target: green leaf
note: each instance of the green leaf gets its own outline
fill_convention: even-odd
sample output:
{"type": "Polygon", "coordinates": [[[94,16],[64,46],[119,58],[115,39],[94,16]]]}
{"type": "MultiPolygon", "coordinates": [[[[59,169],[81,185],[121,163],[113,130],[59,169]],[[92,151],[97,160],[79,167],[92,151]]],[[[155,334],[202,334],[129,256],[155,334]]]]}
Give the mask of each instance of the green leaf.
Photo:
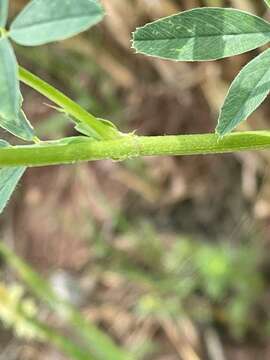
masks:
{"type": "Polygon", "coordinates": [[[267,6],[270,7],[270,0],[264,0],[267,6]]]}
{"type": "Polygon", "coordinates": [[[20,106],[20,93],[18,75],[18,66],[16,58],[12,47],[9,42],[6,38],[0,38],[0,117],[7,118],[16,118],[19,112],[20,106]]]}
{"type": "MultiPolygon", "coordinates": [[[[0,171],[0,212],[1,214],[15,189],[16,186],[26,169],[26,167],[9,167],[5,168],[1,168],[0,171]]],[[[10,145],[6,142],[0,139],[0,147],[6,147],[10,145]]]]}
{"type": "Polygon", "coordinates": [[[6,37],[0,38],[0,126],[18,137],[28,141],[32,140],[34,136],[33,129],[25,115],[21,110],[22,98],[20,90],[17,61],[12,47],[7,39],[6,37]]]}
{"type": "Polygon", "coordinates": [[[8,16],[9,0],[1,0],[0,3],[0,27],[5,28],[8,16]]]}
{"type": "Polygon", "coordinates": [[[86,30],[100,21],[104,17],[104,12],[98,0],[78,0],[74,1],[68,0],[32,0],[23,10],[11,24],[10,33],[11,38],[16,42],[22,45],[31,46],[39,45],[68,38],[86,30]]]}
{"type": "Polygon", "coordinates": [[[35,138],[34,130],[32,126],[26,116],[22,109],[21,111],[20,109],[19,115],[15,118],[11,119],[5,119],[1,117],[0,118],[0,127],[1,127],[8,131],[17,137],[22,139],[26,141],[33,141],[34,136],[35,138]]]}
{"type": "Polygon", "coordinates": [[[11,167],[13,168],[0,169],[0,213],[2,213],[8,202],[15,189],[16,186],[26,169],[27,168],[21,167],[11,167]]]}
{"type": "Polygon", "coordinates": [[[136,30],[133,35],[133,46],[137,52],[152,56],[179,61],[203,61],[223,58],[243,53],[261,46],[270,41],[270,24],[262,19],[258,17],[242,11],[234,9],[212,8],[198,8],[164,18],[148,24],[136,30]]]}
{"type": "Polygon", "coordinates": [[[249,115],[257,109],[267,96],[270,90],[270,49],[268,49],[246,65],[235,79],[230,88],[221,111],[218,122],[218,125],[216,129],[216,133],[221,136],[225,135],[231,131],[241,122],[247,119],[249,115]]]}

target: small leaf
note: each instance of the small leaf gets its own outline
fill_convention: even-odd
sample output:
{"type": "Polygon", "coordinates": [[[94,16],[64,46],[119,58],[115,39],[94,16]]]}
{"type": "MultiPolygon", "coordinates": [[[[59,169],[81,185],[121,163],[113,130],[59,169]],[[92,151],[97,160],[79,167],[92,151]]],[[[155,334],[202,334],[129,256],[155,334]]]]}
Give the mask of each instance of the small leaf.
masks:
{"type": "Polygon", "coordinates": [[[0,116],[0,126],[14,135],[26,141],[33,141],[34,136],[35,138],[34,130],[32,126],[28,120],[23,110],[20,110],[19,115],[15,118],[11,119],[13,118],[6,119],[0,116]]]}
{"type": "Polygon", "coordinates": [[[19,112],[20,106],[20,93],[18,75],[18,66],[16,58],[12,47],[9,42],[6,38],[0,38],[0,117],[7,118],[16,118],[19,112]]]}
{"type": "MultiPolygon", "coordinates": [[[[26,167],[7,167],[5,168],[0,168],[0,213],[3,211],[6,205],[15,189],[16,186],[26,169],[26,167]]],[[[10,145],[6,142],[0,139],[0,148],[9,146],[10,145]]]]}
{"type": "Polygon", "coordinates": [[[0,0],[0,27],[5,28],[8,16],[9,0],[0,0]]]}
{"type": "Polygon", "coordinates": [[[250,114],[252,114],[266,98],[270,90],[270,49],[268,49],[246,65],[232,83],[226,98],[220,114],[216,131],[218,135],[222,136],[233,130],[238,124],[247,119],[250,114]]]}
{"type": "Polygon", "coordinates": [[[267,6],[270,7],[270,0],[264,0],[267,6]]]}
{"type": "Polygon", "coordinates": [[[258,17],[242,11],[234,9],[216,8],[198,8],[164,18],[148,24],[136,30],[133,35],[133,46],[139,54],[140,53],[161,58],[179,61],[201,61],[218,59],[240,54],[259,47],[270,41],[270,24],[262,19],[258,17]]]}
{"type": "Polygon", "coordinates": [[[87,136],[88,137],[92,138],[96,140],[98,140],[100,139],[98,135],[93,131],[91,127],[84,123],[79,123],[79,122],[74,126],[75,130],[82,134],[87,136]]]}
{"type": "Polygon", "coordinates": [[[70,0],[32,0],[23,10],[11,24],[10,33],[11,38],[16,42],[22,45],[31,46],[39,45],[68,38],[86,30],[100,21],[104,15],[103,9],[98,0],[78,0],[74,1],[70,0]]]}

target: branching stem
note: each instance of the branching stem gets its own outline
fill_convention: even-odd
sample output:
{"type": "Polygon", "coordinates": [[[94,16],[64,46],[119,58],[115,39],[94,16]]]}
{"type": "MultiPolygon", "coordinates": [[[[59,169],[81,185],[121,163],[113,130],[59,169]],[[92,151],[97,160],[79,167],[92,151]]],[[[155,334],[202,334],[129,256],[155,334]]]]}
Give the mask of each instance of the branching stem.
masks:
{"type": "Polygon", "coordinates": [[[270,149],[270,131],[237,132],[221,138],[214,134],[183,135],[169,136],[139,136],[132,134],[125,135],[121,133],[116,129],[104,126],[97,118],[86,111],[81,106],[47,83],[20,66],[19,72],[20,80],[34,89],[52,101],[62,109],[80,122],[88,123],[90,127],[94,130],[101,140],[97,141],[90,138],[78,137],[78,140],[67,142],[55,141],[33,145],[21,146],[0,149],[0,166],[41,166],[76,163],[82,161],[88,161],[109,159],[116,160],[124,160],[130,158],[146,156],[164,156],[226,153],[239,151],[252,150],[261,150],[270,149]]]}
{"type": "Polygon", "coordinates": [[[19,66],[19,77],[22,82],[35,90],[59,106],[65,113],[70,115],[79,122],[88,124],[97,137],[104,140],[113,139],[120,136],[120,134],[118,130],[112,127],[104,126],[102,122],[93,115],[88,112],[77,103],[72,100],[55,88],[29,71],[19,66]]]}

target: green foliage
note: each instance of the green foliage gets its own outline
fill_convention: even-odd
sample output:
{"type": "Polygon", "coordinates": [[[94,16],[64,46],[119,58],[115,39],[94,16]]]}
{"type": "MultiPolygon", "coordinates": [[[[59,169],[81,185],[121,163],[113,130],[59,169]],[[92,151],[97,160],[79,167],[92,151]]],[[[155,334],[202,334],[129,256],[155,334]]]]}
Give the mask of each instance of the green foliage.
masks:
{"type": "Polygon", "coordinates": [[[246,65],[235,79],[230,88],[224,104],[221,110],[216,130],[219,135],[225,135],[235,128],[239,123],[247,119],[249,115],[253,113],[257,108],[266,98],[270,90],[270,70],[269,66],[270,62],[270,50],[268,49],[246,65]]]}
{"type": "MultiPolygon", "coordinates": [[[[152,155],[174,155],[236,151],[240,150],[269,148],[269,132],[253,132],[229,137],[227,141],[220,138],[233,130],[238,124],[246,119],[263,101],[269,93],[268,69],[269,51],[267,50],[246,66],[242,70],[231,86],[219,117],[216,135],[212,134],[176,137],[161,137],[153,139],[135,136],[133,132],[124,135],[109,121],[95,117],[55,88],[19,66],[8,38],[27,46],[39,45],[68,38],[85,30],[99,22],[105,16],[99,0],[77,0],[75,5],[71,0],[32,0],[13,21],[9,30],[4,29],[7,17],[8,1],[1,1],[0,14],[0,126],[19,138],[37,144],[23,148],[0,149],[3,155],[0,160],[4,166],[21,165],[44,165],[102,158],[125,159],[131,156],[152,155]],[[103,144],[103,147],[94,147],[92,143],[78,142],[78,149],[74,145],[74,141],[55,142],[55,145],[65,144],[66,149],[54,157],[54,150],[59,151],[58,147],[41,147],[42,142],[37,138],[33,129],[22,109],[22,98],[20,92],[19,79],[55,103],[58,110],[75,123],[75,129],[86,137],[103,144]],[[119,143],[108,144],[103,140],[119,140],[119,143]],[[20,162],[14,162],[14,157],[20,158],[20,162]],[[89,155],[93,149],[96,151],[94,156],[89,155]],[[6,160],[12,153],[11,160],[6,160]]],[[[133,45],[137,51],[149,55],[179,61],[198,61],[218,59],[239,54],[259,47],[268,43],[270,39],[270,23],[261,18],[239,10],[207,7],[195,9],[161,19],[137,29],[133,35],[133,45]]],[[[15,187],[12,182],[6,189],[15,187]]]]}
{"type": "MultiPolygon", "coordinates": [[[[89,28],[97,23],[103,18],[104,14],[101,4],[96,0],[78,0],[75,4],[69,0],[54,0],[50,1],[42,0],[31,0],[12,23],[9,31],[3,28],[6,24],[8,13],[8,1],[1,1],[0,10],[0,120],[0,126],[17,137],[26,141],[33,142],[39,142],[35,135],[34,130],[27,118],[22,109],[22,97],[20,92],[19,77],[19,70],[16,58],[8,37],[12,38],[17,43],[28,46],[38,45],[67,38],[77,34],[89,28]]],[[[61,110],[74,117],[78,127],[84,128],[87,136],[93,136],[97,139],[116,136],[121,133],[109,122],[100,121],[59,92],[42,82],[38,90],[42,89],[53,95],[51,100],[60,101],[61,110]]],[[[9,170],[1,170],[1,201],[0,212],[2,211],[11,194],[14,189],[17,182],[25,170],[24,168],[12,168],[9,170]]]]}
{"type": "Polygon", "coordinates": [[[264,0],[266,4],[266,6],[267,4],[269,8],[270,6],[270,0],[264,0]]]}
{"type": "MultiPolygon", "coordinates": [[[[254,132],[232,135],[226,139],[218,138],[229,133],[241,122],[245,120],[264,101],[270,90],[269,79],[270,51],[266,50],[243,68],[230,88],[220,114],[216,134],[148,138],[129,134],[123,134],[109,121],[94,116],[56,89],[18,65],[10,40],[26,46],[35,46],[66,39],[92,27],[105,16],[100,2],[96,0],[32,0],[13,21],[9,30],[5,28],[8,15],[8,0],[0,0],[0,126],[18,138],[35,144],[13,147],[0,139],[0,159],[6,167],[0,168],[0,213],[4,208],[27,167],[12,167],[10,153],[18,157],[23,165],[45,165],[53,158],[53,163],[89,160],[89,154],[95,153],[91,159],[109,158],[117,160],[140,155],[172,155],[202,153],[237,150],[269,147],[270,132],[254,132]],[[58,111],[75,123],[75,129],[85,136],[65,138],[50,142],[40,141],[22,109],[22,97],[20,91],[19,80],[30,86],[56,104],[58,111]],[[111,150],[117,149],[117,157],[111,150]]],[[[134,267],[131,259],[125,262],[117,251],[113,251],[112,261],[117,257],[116,269],[130,279],[146,284],[152,290],[140,298],[137,309],[144,316],[176,316],[187,310],[195,320],[209,322],[218,318],[213,308],[218,309],[230,330],[236,336],[243,336],[251,324],[250,314],[258,296],[264,287],[263,279],[256,273],[257,259],[243,247],[232,250],[227,247],[196,243],[187,239],[181,239],[167,252],[152,233],[146,231],[147,242],[138,242],[137,254],[142,253],[142,270],[134,267]],[[183,278],[183,265],[188,258],[188,270],[193,272],[194,276],[183,278]],[[204,311],[197,305],[202,299],[206,305],[204,311]],[[155,264],[158,274],[151,272],[155,264]],[[221,304],[228,298],[226,305],[221,304]]],[[[261,18],[236,9],[208,8],[198,8],[161,19],[136,30],[133,35],[133,46],[139,53],[176,61],[205,61],[219,59],[243,53],[266,44],[270,41],[270,24],[261,18]]],[[[32,303],[25,299],[22,292],[0,285],[0,316],[7,326],[11,327],[21,335],[52,343],[73,359],[116,360],[126,360],[134,358],[120,348],[106,335],[82,316],[77,310],[57,296],[46,281],[5,247],[0,244],[0,251],[9,265],[13,267],[36,296],[75,330],[80,340],[79,345],[40,321],[32,303]]],[[[112,251],[106,247],[104,253],[112,251]]]]}
{"type": "Polygon", "coordinates": [[[76,3],[69,0],[52,0],[48,1],[40,0],[32,0],[11,24],[10,33],[12,39],[19,44],[29,46],[33,46],[40,45],[55,41],[62,40],[75,35],[89,28],[97,23],[102,19],[104,14],[101,6],[99,2],[95,0],[76,0],[76,3]]]}
{"type": "MultiPolygon", "coordinates": [[[[201,61],[219,59],[240,54],[263,45],[270,41],[270,24],[263,19],[239,10],[216,8],[198,8],[161,19],[137,29],[133,35],[133,46],[139,53],[171,60],[182,61],[201,61]]],[[[250,114],[257,109],[269,93],[270,87],[269,83],[270,75],[268,71],[269,57],[269,52],[267,51],[244,67],[231,86],[220,115],[216,132],[220,137],[229,133],[241,122],[247,119],[250,114]]]]}
{"type": "Polygon", "coordinates": [[[166,59],[181,61],[202,61],[219,59],[240,54],[266,44],[270,41],[270,24],[260,18],[242,11],[233,9],[213,8],[198,8],[161,19],[137,29],[133,36],[133,45],[137,52],[166,59]]]}
{"type": "MultiPolygon", "coordinates": [[[[8,1],[1,1],[0,15],[0,126],[21,139],[36,143],[19,163],[12,165],[44,165],[51,164],[47,158],[52,156],[53,149],[43,147],[44,157],[39,150],[41,142],[36,136],[34,130],[22,110],[22,98],[20,92],[19,79],[36,90],[56,104],[58,110],[75,123],[75,129],[86,137],[99,142],[105,140],[120,140],[116,155],[112,154],[110,145],[103,147],[94,159],[104,158],[125,159],[130,156],[170,154],[187,154],[239,150],[254,148],[257,149],[269,147],[268,133],[258,133],[243,134],[242,139],[237,137],[221,142],[219,137],[227,134],[248,117],[263,101],[269,93],[268,71],[267,66],[270,51],[265,51],[242,70],[231,86],[221,111],[216,129],[217,136],[208,134],[204,145],[198,145],[204,138],[200,134],[193,140],[189,138],[156,138],[159,147],[155,149],[151,139],[144,138],[140,139],[132,133],[125,137],[111,122],[94,116],[59,91],[26,70],[18,66],[9,38],[22,45],[30,46],[39,45],[68,38],[90,28],[101,20],[105,14],[99,0],[77,0],[75,5],[71,0],[31,0],[11,23],[9,31],[4,28],[7,19],[8,1]],[[40,156],[41,161],[33,160],[35,154],[40,156]]],[[[187,11],[161,19],[137,29],[133,35],[133,47],[140,53],[177,61],[198,61],[218,59],[239,54],[259,47],[268,43],[270,39],[270,24],[262,18],[239,10],[207,7],[187,11]]],[[[75,157],[69,157],[70,151],[62,152],[57,158],[57,162],[89,160],[88,152],[93,144],[82,148],[80,141],[76,142],[80,148],[70,148],[76,144],[72,141],[56,142],[55,145],[65,144],[75,157]],[[82,156],[81,151],[85,152],[82,156]]],[[[12,148],[10,154],[14,150],[14,155],[22,157],[23,152],[12,148]]],[[[12,189],[15,184],[11,183],[6,189],[12,189]]]]}
{"type": "MultiPolygon", "coordinates": [[[[19,86],[19,77],[17,61],[12,48],[7,38],[10,37],[15,41],[21,44],[30,46],[42,44],[67,38],[77,34],[91,27],[101,20],[104,14],[101,6],[99,2],[95,0],[80,0],[76,1],[76,7],[70,0],[53,0],[49,2],[42,0],[33,0],[27,5],[12,23],[9,31],[1,30],[0,45],[0,66],[1,70],[0,75],[0,125],[16,136],[28,141],[33,141],[35,137],[32,128],[21,110],[22,103],[19,86]]],[[[1,6],[2,24],[6,22],[8,3],[4,1],[1,6]]],[[[91,123],[87,125],[91,127],[91,123]]]]}

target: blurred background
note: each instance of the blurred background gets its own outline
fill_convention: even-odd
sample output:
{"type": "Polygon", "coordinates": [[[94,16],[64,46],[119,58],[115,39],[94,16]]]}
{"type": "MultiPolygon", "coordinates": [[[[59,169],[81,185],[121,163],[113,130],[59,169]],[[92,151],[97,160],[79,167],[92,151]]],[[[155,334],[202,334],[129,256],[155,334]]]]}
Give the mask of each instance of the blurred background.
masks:
{"type": "MultiPolygon", "coordinates": [[[[59,342],[68,338],[83,347],[78,335],[83,328],[78,321],[66,323],[69,317],[61,307],[62,298],[71,304],[67,311],[86,320],[113,340],[118,350],[141,360],[265,360],[270,358],[270,254],[270,200],[269,151],[212,156],[174,157],[131,159],[124,162],[104,161],[79,165],[29,169],[0,220],[2,242],[14,252],[2,251],[0,290],[0,360],[91,359],[120,360],[120,356],[106,350],[98,336],[91,346],[103,346],[104,354],[96,356],[64,355],[59,342]],[[56,294],[50,294],[49,283],[56,294]]],[[[181,134],[212,132],[215,126],[218,112],[230,83],[239,71],[258,51],[216,62],[200,63],[177,63],[135,55],[130,46],[131,33],[137,27],[155,19],[198,6],[230,6],[270,18],[262,0],[102,0],[107,13],[102,23],[84,34],[63,42],[36,48],[15,47],[20,63],[64,92],[97,116],[114,121],[123,131],[136,131],[138,135],[181,134]]],[[[71,122],[49,106],[49,102],[31,89],[23,87],[25,110],[43,140],[75,135],[71,122]]],[[[239,130],[269,128],[270,105],[267,101],[239,130]]],[[[11,1],[11,16],[15,15],[27,1],[11,1]]],[[[5,132],[0,136],[14,142],[5,132]]]]}

